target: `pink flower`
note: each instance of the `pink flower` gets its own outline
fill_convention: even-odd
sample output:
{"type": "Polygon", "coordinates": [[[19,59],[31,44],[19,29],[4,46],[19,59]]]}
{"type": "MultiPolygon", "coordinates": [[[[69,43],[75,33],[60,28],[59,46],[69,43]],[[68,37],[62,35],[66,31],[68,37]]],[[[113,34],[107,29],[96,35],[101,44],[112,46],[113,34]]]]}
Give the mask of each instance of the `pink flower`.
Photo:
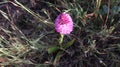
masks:
{"type": "Polygon", "coordinates": [[[70,34],[72,32],[73,28],[73,23],[72,19],[70,15],[66,13],[60,13],[62,14],[58,15],[55,21],[55,27],[56,31],[60,33],[61,34],[70,34]]]}

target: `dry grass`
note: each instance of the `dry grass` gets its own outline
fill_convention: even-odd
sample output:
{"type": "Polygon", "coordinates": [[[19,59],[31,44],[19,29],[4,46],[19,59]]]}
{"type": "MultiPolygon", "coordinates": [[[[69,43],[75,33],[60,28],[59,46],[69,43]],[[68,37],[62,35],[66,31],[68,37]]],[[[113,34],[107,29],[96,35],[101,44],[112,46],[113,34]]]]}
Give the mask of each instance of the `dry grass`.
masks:
{"type": "Polygon", "coordinates": [[[119,17],[120,9],[119,4],[120,4],[119,0],[110,0],[106,1],[100,0],[72,0],[74,1],[66,0],[60,0],[62,1],[56,0],[19,0],[21,1],[13,0],[7,0],[5,1],[0,1],[0,54],[0,65],[4,67],[119,67],[120,65],[120,22],[119,17]],[[48,49],[59,44],[59,37],[60,35],[55,31],[54,26],[54,21],[56,17],[59,13],[64,12],[64,11],[68,12],[72,17],[74,22],[74,30],[70,35],[66,35],[63,41],[63,44],[69,43],[73,43],[68,47],[59,51],[62,51],[60,54],[60,59],[54,64],[55,59],[57,52],[58,54],[59,50],[54,52],[50,54],[48,53],[48,49]],[[70,42],[73,39],[75,39],[74,43],[70,42]]]}

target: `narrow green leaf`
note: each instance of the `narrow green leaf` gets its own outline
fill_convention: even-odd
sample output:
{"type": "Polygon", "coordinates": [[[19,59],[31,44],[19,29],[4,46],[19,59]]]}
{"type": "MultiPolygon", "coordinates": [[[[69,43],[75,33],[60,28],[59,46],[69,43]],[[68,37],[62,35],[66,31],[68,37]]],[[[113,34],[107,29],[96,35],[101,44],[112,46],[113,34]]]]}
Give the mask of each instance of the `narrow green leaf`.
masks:
{"type": "Polygon", "coordinates": [[[64,50],[65,49],[69,47],[74,43],[75,39],[73,39],[67,43],[63,45],[64,50]]]}
{"type": "Polygon", "coordinates": [[[62,51],[59,51],[56,56],[54,60],[53,65],[57,65],[56,64],[60,59],[62,55],[62,51]]]}
{"type": "Polygon", "coordinates": [[[58,50],[59,50],[59,46],[53,46],[48,49],[48,53],[50,54],[58,50]]]}

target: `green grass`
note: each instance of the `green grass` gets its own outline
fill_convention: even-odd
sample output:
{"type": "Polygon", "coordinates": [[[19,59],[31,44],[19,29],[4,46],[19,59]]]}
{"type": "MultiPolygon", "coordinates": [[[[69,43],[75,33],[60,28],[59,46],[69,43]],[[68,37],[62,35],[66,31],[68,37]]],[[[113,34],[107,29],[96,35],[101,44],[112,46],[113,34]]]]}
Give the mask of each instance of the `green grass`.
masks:
{"type": "Polygon", "coordinates": [[[120,65],[120,22],[119,17],[120,9],[119,0],[110,0],[106,1],[102,0],[72,0],[74,1],[68,0],[32,0],[30,1],[18,0],[11,1],[7,0],[0,1],[0,54],[0,67],[53,67],[119,67],[120,65]],[[63,48],[58,48],[59,46],[59,40],[60,34],[55,31],[54,26],[54,21],[58,14],[63,13],[61,12],[66,12],[70,14],[71,15],[74,22],[74,28],[73,32],[69,35],[64,36],[63,44],[66,45],[61,47],[63,48]]]}

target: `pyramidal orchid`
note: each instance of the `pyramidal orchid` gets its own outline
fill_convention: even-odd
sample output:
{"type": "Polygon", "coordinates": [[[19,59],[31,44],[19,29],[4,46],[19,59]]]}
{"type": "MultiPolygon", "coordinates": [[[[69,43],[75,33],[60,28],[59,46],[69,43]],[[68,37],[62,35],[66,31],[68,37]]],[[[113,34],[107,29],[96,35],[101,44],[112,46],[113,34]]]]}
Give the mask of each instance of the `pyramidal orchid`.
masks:
{"type": "Polygon", "coordinates": [[[59,61],[62,53],[64,53],[60,50],[63,50],[72,45],[74,41],[74,40],[71,41],[66,44],[65,43],[63,47],[63,44],[62,46],[64,35],[70,34],[73,30],[73,23],[72,19],[70,15],[64,12],[60,14],[59,14],[55,20],[55,25],[54,23],[56,31],[59,33],[60,33],[61,37],[60,35],[59,42],[59,46],[53,47],[48,50],[49,53],[53,52],[57,50],[59,50],[59,51],[56,55],[55,60],[54,58],[53,64],[56,65],[57,61],[59,61]],[[65,47],[66,46],[68,47],[65,47]]]}
{"type": "Polygon", "coordinates": [[[63,40],[64,36],[64,35],[69,34],[73,31],[73,21],[70,15],[64,12],[64,13],[59,14],[55,20],[55,28],[57,32],[61,34],[61,37],[59,43],[61,44],[63,40]]]}
{"type": "Polygon", "coordinates": [[[73,23],[72,19],[70,15],[66,13],[60,13],[62,14],[58,15],[55,21],[55,27],[56,31],[63,35],[68,34],[70,34],[72,32],[73,28],[73,23]]]}

